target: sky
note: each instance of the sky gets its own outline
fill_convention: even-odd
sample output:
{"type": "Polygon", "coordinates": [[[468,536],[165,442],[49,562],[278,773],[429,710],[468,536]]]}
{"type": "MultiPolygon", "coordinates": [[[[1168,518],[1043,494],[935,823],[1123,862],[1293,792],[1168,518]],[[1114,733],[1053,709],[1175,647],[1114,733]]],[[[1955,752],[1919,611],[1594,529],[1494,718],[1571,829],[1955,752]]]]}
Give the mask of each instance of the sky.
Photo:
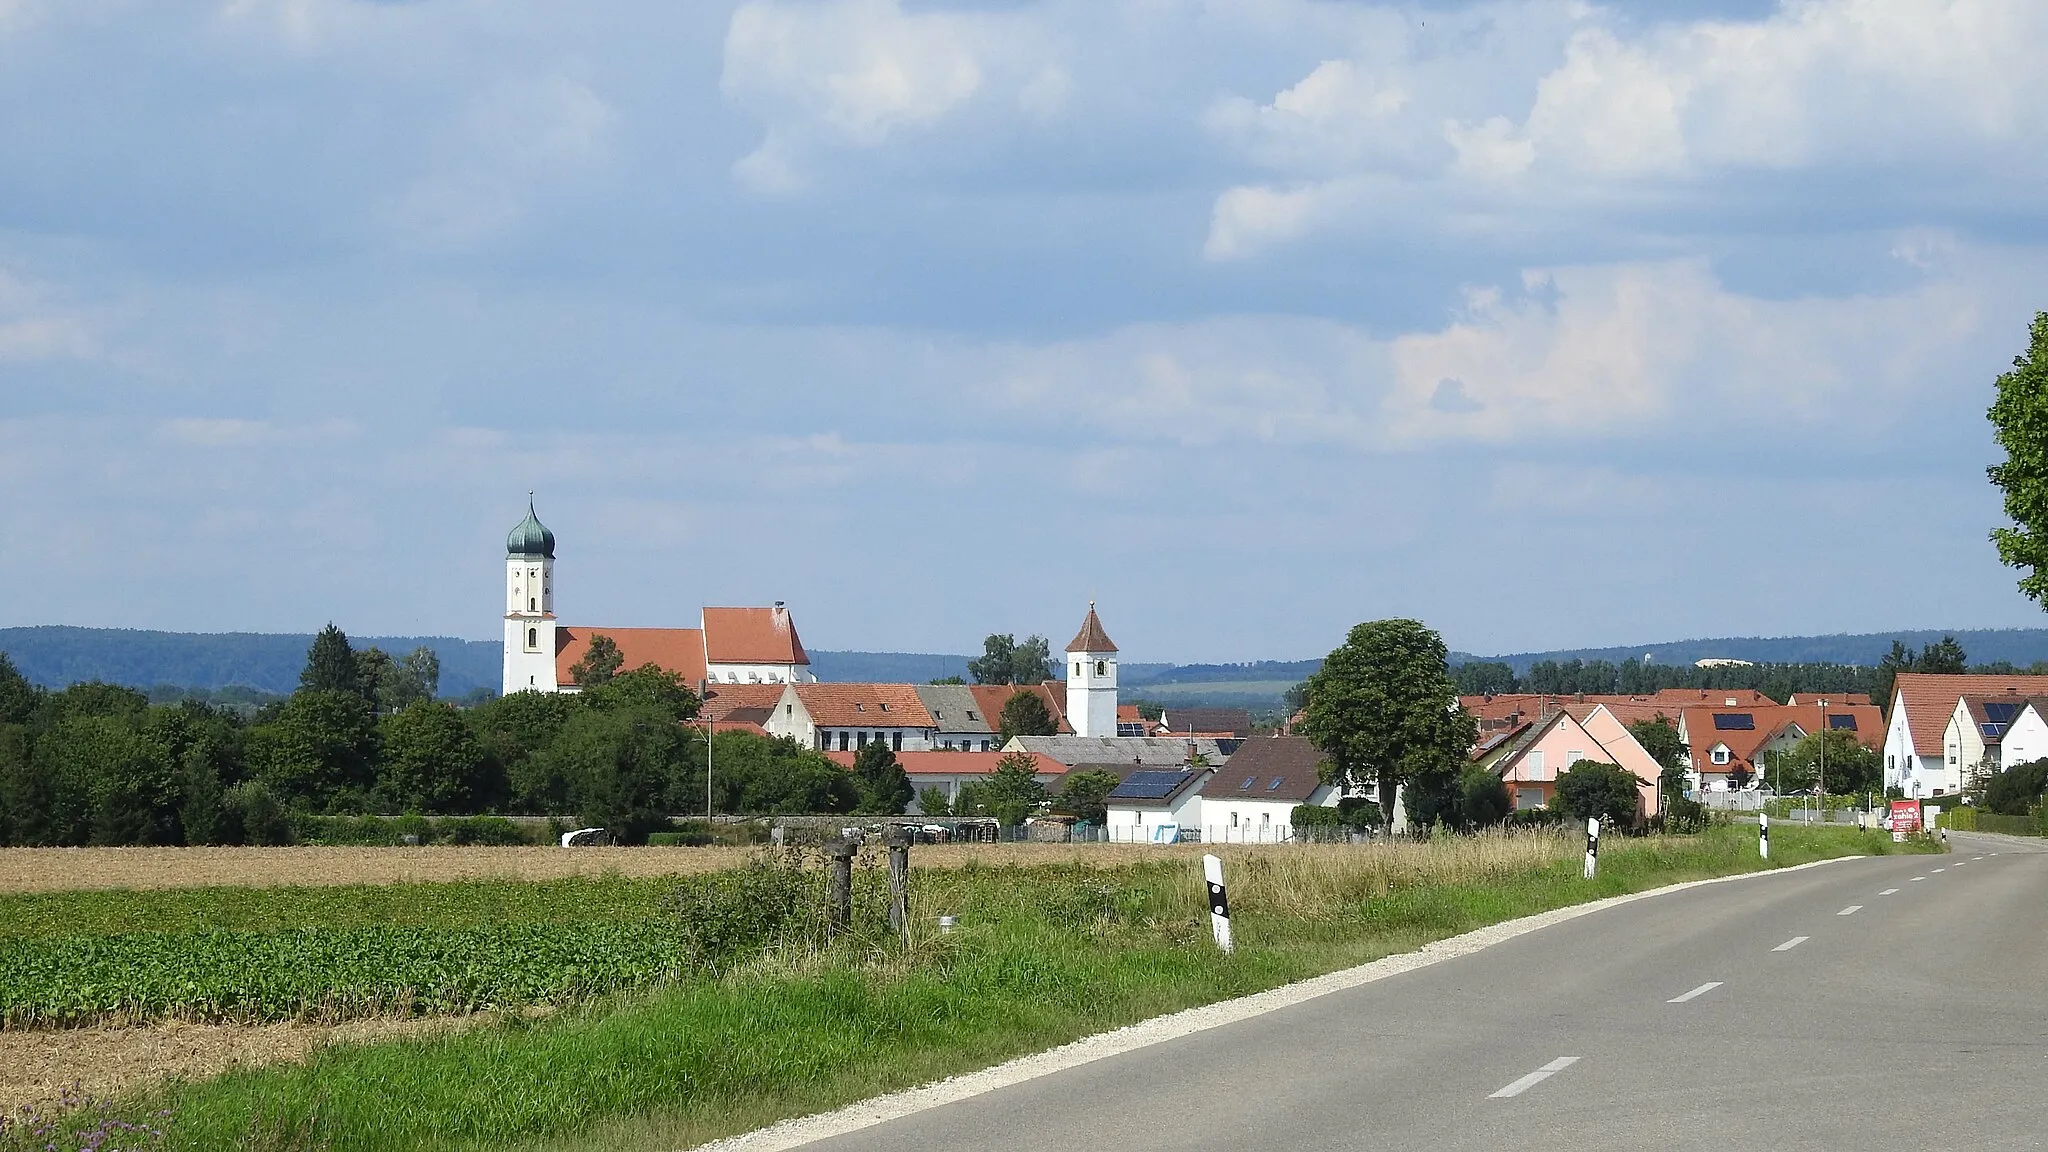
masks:
{"type": "Polygon", "coordinates": [[[581,625],[690,626],[700,605],[788,602],[811,648],[972,652],[990,630],[1068,638],[1093,598],[1129,661],[1297,659],[1326,652],[1359,620],[1410,615],[1476,654],[1728,635],[2043,625],[1986,539],[2001,518],[1985,407],[2048,295],[2048,5],[2035,0],[1702,0],[1604,6],[1571,0],[1382,4],[1328,0],[413,0],[0,0],[0,622],[198,630],[497,636],[503,538],[533,499],[559,540],[557,611],[581,625]]]}

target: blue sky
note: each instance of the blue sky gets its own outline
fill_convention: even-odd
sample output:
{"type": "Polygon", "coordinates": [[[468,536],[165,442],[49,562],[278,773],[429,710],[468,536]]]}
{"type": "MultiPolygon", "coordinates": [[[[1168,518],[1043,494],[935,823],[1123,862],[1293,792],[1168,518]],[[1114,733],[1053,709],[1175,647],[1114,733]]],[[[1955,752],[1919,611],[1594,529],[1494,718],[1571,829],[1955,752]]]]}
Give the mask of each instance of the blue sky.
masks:
{"type": "Polygon", "coordinates": [[[0,621],[160,628],[495,635],[499,550],[530,488],[559,540],[558,607],[577,624],[687,624],[699,604],[789,601],[812,647],[969,651],[988,630],[1070,634],[1092,595],[1129,659],[1191,661],[1313,656],[1359,619],[1412,614],[1477,653],[1732,634],[2040,624],[1984,538],[1999,516],[1984,407],[2048,291],[2041,192],[2048,173],[2048,7],[2035,0],[1751,0],[1606,6],[1549,0],[1395,5],[1297,0],[758,0],[675,4],[523,0],[0,0],[0,527],[9,541],[0,621]]]}

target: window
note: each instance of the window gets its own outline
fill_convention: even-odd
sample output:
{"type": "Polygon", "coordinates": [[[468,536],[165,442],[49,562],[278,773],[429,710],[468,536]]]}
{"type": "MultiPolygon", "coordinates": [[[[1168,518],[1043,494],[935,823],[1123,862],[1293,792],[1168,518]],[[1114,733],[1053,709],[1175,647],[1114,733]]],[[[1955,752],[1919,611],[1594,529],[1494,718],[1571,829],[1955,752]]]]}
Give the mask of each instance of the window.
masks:
{"type": "Polygon", "coordinates": [[[1261,813],[1260,818],[1260,824],[1262,828],[1270,826],[1271,820],[1270,813],[1261,813]]]}
{"type": "Polygon", "coordinates": [[[1096,661],[1095,673],[1098,677],[1106,675],[1106,661],[1096,661]]]}
{"type": "Polygon", "coordinates": [[[864,706],[860,703],[856,702],[854,708],[856,712],[864,712],[864,706]]]}
{"type": "Polygon", "coordinates": [[[793,704],[784,704],[785,710],[785,717],[793,716],[793,704]]]}
{"type": "Polygon", "coordinates": [[[991,750],[991,741],[987,739],[983,739],[980,743],[980,751],[987,752],[991,750]]]}
{"type": "Polygon", "coordinates": [[[1717,746],[1712,750],[1711,761],[1717,765],[1727,765],[1730,761],[1730,752],[1725,746],[1717,746]]]}
{"type": "Polygon", "coordinates": [[[1082,674],[1082,667],[1079,661],[1074,663],[1073,670],[1073,676],[1078,679],[1082,674]]]}
{"type": "Polygon", "coordinates": [[[1269,783],[1267,789],[1268,792],[1276,791],[1281,787],[1284,782],[1284,778],[1278,777],[1273,777],[1269,783]]]}
{"type": "Polygon", "coordinates": [[[1237,812],[1233,811],[1229,813],[1229,826],[1234,828],[1239,826],[1239,817],[1237,812]]]}
{"type": "Polygon", "coordinates": [[[887,702],[882,702],[878,704],[879,711],[886,712],[889,710],[889,706],[887,702]]]}
{"type": "Polygon", "coordinates": [[[978,716],[971,708],[967,713],[967,718],[970,720],[977,720],[978,716]]]}
{"type": "Polygon", "coordinates": [[[1247,776],[1240,785],[1240,790],[1248,790],[1252,788],[1256,781],[1256,776],[1247,776]]]}
{"type": "Polygon", "coordinates": [[[1567,758],[1568,764],[1575,764],[1586,757],[1584,750],[1572,750],[1567,752],[1567,758]]]}
{"type": "Polygon", "coordinates": [[[891,741],[892,751],[901,751],[903,733],[899,730],[893,733],[891,741]]]}
{"type": "Polygon", "coordinates": [[[539,646],[537,628],[529,628],[527,634],[527,648],[530,650],[537,650],[539,646]]]}
{"type": "Polygon", "coordinates": [[[864,748],[868,741],[868,733],[865,731],[859,731],[857,734],[857,747],[864,748]]]}
{"type": "Polygon", "coordinates": [[[1533,773],[1542,773],[1545,763],[1545,756],[1543,751],[1539,749],[1530,752],[1526,758],[1526,768],[1533,773]]]}
{"type": "Polygon", "coordinates": [[[529,596],[529,611],[537,611],[537,602],[535,598],[529,596]]]}
{"type": "Polygon", "coordinates": [[[849,742],[849,733],[842,729],[838,734],[838,751],[844,751],[848,750],[849,742]]]}

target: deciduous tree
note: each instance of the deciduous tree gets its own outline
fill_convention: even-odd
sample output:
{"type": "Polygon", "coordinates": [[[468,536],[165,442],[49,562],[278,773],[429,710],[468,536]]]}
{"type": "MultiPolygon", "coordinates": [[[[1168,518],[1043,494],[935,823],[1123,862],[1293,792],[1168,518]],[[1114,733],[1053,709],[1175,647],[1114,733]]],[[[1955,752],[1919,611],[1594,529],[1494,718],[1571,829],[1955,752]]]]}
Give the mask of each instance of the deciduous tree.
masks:
{"type": "Polygon", "coordinates": [[[1382,808],[1390,814],[1398,785],[1434,776],[1456,778],[1476,736],[1474,720],[1458,705],[1456,687],[1446,667],[1447,649],[1438,633],[1413,620],[1391,619],[1358,624],[1309,680],[1304,733],[1323,751],[1336,778],[1355,784],[1376,783],[1382,808]]]}
{"type": "Polygon", "coordinates": [[[872,740],[856,753],[854,768],[855,781],[860,793],[860,801],[855,813],[867,815],[901,815],[914,795],[913,785],[886,741],[872,740]]]}
{"type": "Polygon", "coordinates": [[[1014,634],[990,634],[985,638],[983,656],[968,663],[968,672],[976,684],[1012,684],[1015,671],[1014,659],[1016,648],[1014,634]]]}
{"type": "Polygon", "coordinates": [[[2039,312],[2031,324],[2027,351],[2015,358],[2012,369],[1996,378],[1996,396],[1988,414],[1996,441],[2006,458],[1988,469],[1989,480],[2003,492],[2005,513],[2013,525],[1993,530],[1992,537],[2002,562],[2025,573],[2018,582],[2022,593],[2048,607],[2048,312],[2039,312]]]}
{"type": "Polygon", "coordinates": [[[1558,776],[1551,807],[1561,810],[1579,820],[1597,818],[1624,825],[1633,823],[1639,806],[1638,780],[1634,774],[1617,765],[1582,758],[1558,776]]]}
{"type": "Polygon", "coordinates": [[[999,746],[1005,746],[1015,736],[1048,736],[1058,734],[1057,724],[1038,691],[1021,690],[1014,693],[1006,700],[999,717],[999,746]]]}
{"type": "Polygon", "coordinates": [[[1107,798],[1120,782],[1115,772],[1099,769],[1068,772],[1062,781],[1061,789],[1052,802],[1052,811],[1097,825],[1106,824],[1107,798]]]}
{"type": "Polygon", "coordinates": [[[612,637],[599,633],[592,636],[586,652],[570,669],[572,679],[580,688],[591,689],[608,683],[618,672],[625,661],[612,637]]]}
{"type": "Polygon", "coordinates": [[[985,800],[993,814],[1005,825],[1019,825],[1044,802],[1046,795],[1044,787],[1036,778],[1036,766],[1033,757],[1025,753],[1010,753],[1002,756],[986,785],[985,800]]]}

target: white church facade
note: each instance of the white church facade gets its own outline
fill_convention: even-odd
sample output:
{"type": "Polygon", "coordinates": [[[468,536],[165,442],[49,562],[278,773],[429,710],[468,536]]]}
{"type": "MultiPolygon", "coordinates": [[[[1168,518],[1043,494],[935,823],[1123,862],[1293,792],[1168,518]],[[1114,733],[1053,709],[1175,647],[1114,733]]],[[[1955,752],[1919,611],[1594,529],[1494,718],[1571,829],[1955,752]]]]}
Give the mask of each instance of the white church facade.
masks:
{"type": "Polygon", "coordinates": [[[538,519],[530,501],[527,515],[507,537],[502,691],[577,692],[572,670],[588,651],[592,637],[600,634],[614,641],[628,669],[651,663],[677,674],[694,689],[706,684],[778,684],[811,682],[816,680],[786,605],[779,602],[770,607],[705,607],[698,628],[622,628],[560,624],[555,612],[553,580],[557,538],[538,519]]]}

